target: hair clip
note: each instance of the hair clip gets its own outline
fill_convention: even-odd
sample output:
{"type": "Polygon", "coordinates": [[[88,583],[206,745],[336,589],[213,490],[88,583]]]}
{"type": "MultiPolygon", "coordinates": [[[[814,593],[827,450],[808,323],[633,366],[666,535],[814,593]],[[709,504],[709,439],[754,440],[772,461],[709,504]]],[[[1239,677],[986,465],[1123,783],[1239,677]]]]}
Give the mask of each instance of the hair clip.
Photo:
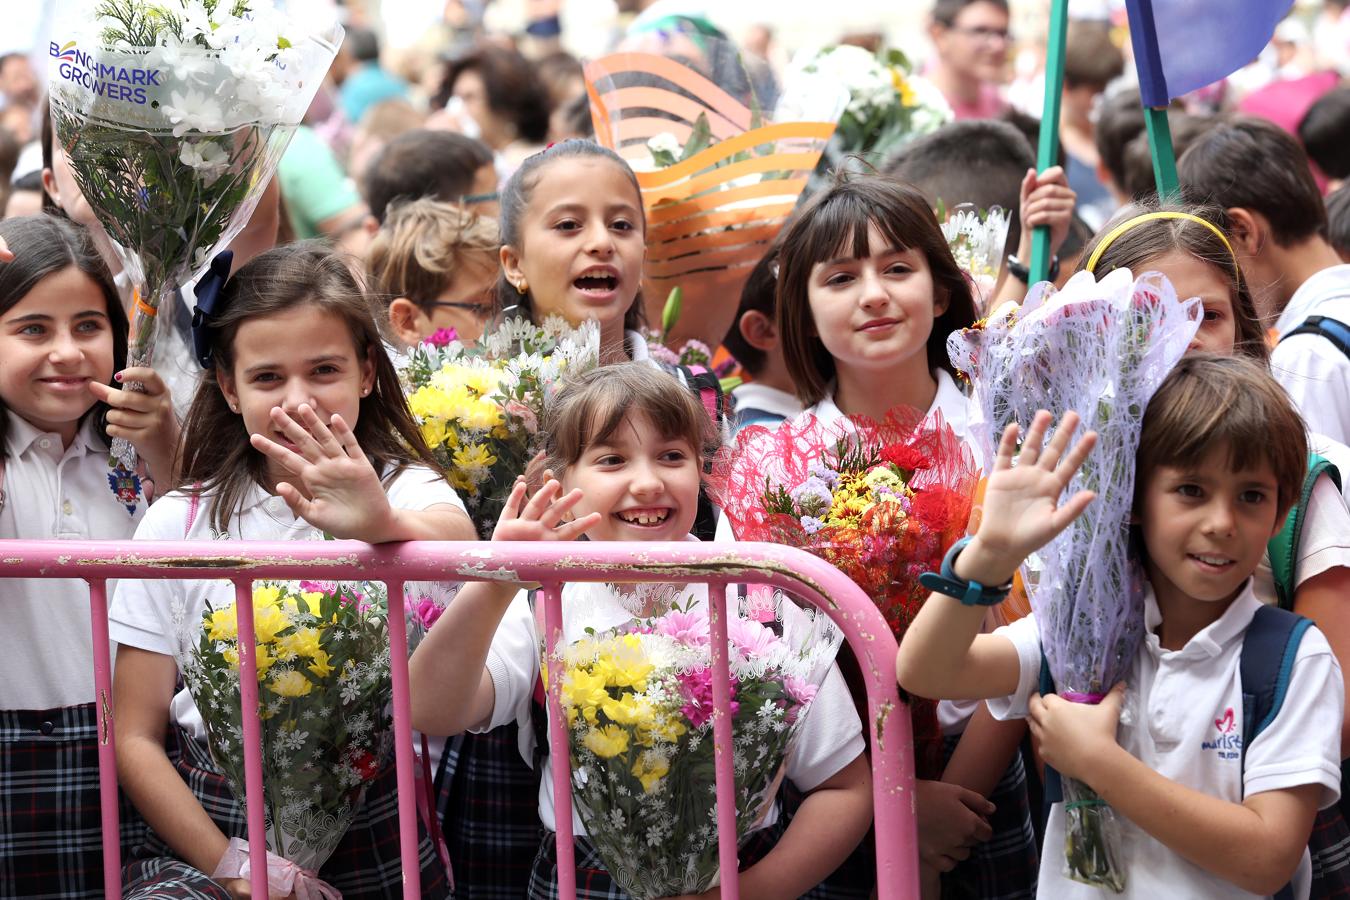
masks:
{"type": "Polygon", "coordinates": [[[229,278],[233,255],[231,250],[223,250],[213,258],[206,272],[198,279],[194,291],[196,303],[191,322],[194,355],[204,369],[212,368],[212,326],[207,319],[222,312],[223,305],[220,299],[229,278]]]}

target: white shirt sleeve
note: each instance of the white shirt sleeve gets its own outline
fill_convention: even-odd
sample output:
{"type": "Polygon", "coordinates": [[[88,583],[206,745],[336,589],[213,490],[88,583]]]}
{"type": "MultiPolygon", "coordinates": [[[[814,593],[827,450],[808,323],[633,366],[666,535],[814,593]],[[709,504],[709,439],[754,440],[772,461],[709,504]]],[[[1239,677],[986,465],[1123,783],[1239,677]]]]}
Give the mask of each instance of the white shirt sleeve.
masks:
{"type": "MultiPolygon", "coordinates": [[[[1350,567],[1350,513],[1343,497],[1329,477],[1320,477],[1315,485],[1306,510],[1299,547],[1299,557],[1295,564],[1295,584],[1300,585],[1305,581],[1334,567],[1350,567]]],[[[1343,473],[1342,478],[1350,477],[1350,473],[1343,473]]]]}
{"type": "Polygon", "coordinates": [[[1010,624],[997,628],[991,635],[1011,641],[1018,654],[1019,662],[1019,677],[1017,691],[1006,697],[989,699],[985,701],[992,715],[999,720],[1025,718],[1028,714],[1029,698],[1038,691],[1042,656],[1038,627],[1033,613],[1010,624]]]}
{"type": "MultiPolygon", "coordinates": [[[[122,579],[117,584],[109,609],[109,636],[114,642],[165,655],[175,655],[177,648],[172,621],[173,596],[184,587],[182,582],[166,579],[122,579]]],[[[158,499],[145,513],[132,539],[139,541],[180,541],[185,539],[189,500],[181,494],[171,493],[158,499]]]]}
{"type": "Polygon", "coordinates": [[[436,505],[449,504],[465,512],[464,503],[453,488],[441,477],[428,467],[416,465],[404,469],[389,482],[386,491],[391,506],[399,509],[423,510],[436,505]]]}
{"type": "Polygon", "coordinates": [[[487,655],[486,666],[494,688],[494,703],[490,720],[469,731],[481,733],[511,722],[527,723],[536,682],[539,678],[539,645],[527,591],[521,590],[513,598],[494,635],[487,655]]]}
{"type": "Polygon", "coordinates": [[[801,791],[810,792],[841,770],[864,752],[861,722],[837,664],[832,664],[790,747],[785,776],[801,791]]]}
{"type": "Polygon", "coordinates": [[[1342,443],[1350,443],[1350,359],[1328,340],[1316,335],[1309,334],[1292,336],[1281,341],[1271,353],[1271,372],[1289,394],[1311,431],[1320,433],[1342,443]]]}
{"type": "Polygon", "coordinates": [[[1313,784],[1323,786],[1317,807],[1325,808],[1336,802],[1340,795],[1340,744],[1344,689],[1340,666],[1324,636],[1315,626],[1305,633],[1293,666],[1286,695],[1277,718],[1251,743],[1246,752],[1244,771],[1244,792],[1247,797],[1262,792],[1313,784]]]}

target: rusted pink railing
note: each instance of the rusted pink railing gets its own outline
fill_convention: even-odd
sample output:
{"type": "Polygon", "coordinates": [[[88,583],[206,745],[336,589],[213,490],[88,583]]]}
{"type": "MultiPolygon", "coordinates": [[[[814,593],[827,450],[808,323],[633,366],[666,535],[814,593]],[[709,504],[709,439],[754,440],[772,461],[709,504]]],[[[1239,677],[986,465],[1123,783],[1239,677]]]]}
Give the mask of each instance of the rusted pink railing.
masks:
{"type": "MultiPolygon", "coordinates": [[[[890,900],[919,896],[911,725],[897,692],[893,669],[897,644],[879,611],[856,586],[832,566],[800,550],[768,544],[648,543],[525,543],[421,542],[375,546],[353,542],[260,543],[15,541],[0,541],[0,578],[82,578],[90,584],[95,679],[100,740],[99,757],[106,897],[120,898],[120,857],[106,586],[108,579],[133,578],[230,580],[236,589],[239,634],[254,634],[251,583],[256,579],[353,579],[383,581],[388,587],[398,802],[405,900],[420,899],[419,867],[403,589],[404,581],[510,580],[542,583],[548,659],[561,633],[561,584],[565,582],[703,582],[711,593],[746,582],[777,587],[824,610],[841,629],[860,662],[866,685],[871,734],[879,899],[890,900]]],[[[721,603],[709,602],[714,698],[719,713],[714,720],[722,897],[739,900],[732,754],[729,680],[726,657],[726,624],[721,603]]],[[[576,897],[569,754],[560,699],[561,678],[549,678],[550,741],[557,830],[559,896],[576,897]]],[[[254,641],[240,639],[246,796],[258,796],[262,789],[262,763],[254,641]]],[[[265,857],[263,804],[246,804],[250,854],[256,860],[265,857]]],[[[266,873],[260,865],[251,874],[253,896],[267,897],[266,873]]]]}

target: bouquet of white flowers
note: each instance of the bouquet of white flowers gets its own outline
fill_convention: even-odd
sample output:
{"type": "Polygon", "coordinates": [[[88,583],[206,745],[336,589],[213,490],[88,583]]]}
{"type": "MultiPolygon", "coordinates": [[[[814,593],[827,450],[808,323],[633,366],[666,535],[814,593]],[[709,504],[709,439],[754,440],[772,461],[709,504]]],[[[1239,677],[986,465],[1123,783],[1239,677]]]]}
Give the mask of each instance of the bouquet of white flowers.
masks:
{"type": "MultiPolygon", "coordinates": [[[[163,299],[204,269],[215,252],[243,228],[336,52],[343,31],[335,24],[320,33],[288,20],[262,0],[71,0],[48,51],[54,137],[66,156],[77,184],[110,238],[134,286],[129,366],[151,364],[157,311],[163,299]]],[[[128,442],[117,441],[113,455],[129,470],[136,457],[128,442]]]]}

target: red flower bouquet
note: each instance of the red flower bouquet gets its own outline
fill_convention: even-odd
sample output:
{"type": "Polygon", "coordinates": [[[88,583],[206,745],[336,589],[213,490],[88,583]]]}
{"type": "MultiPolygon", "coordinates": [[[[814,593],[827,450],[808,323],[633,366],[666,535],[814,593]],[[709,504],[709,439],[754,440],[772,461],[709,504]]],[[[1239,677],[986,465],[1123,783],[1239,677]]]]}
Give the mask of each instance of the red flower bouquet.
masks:
{"type": "MultiPolygon", "coordinates": [[[[927,420],[916,409],[896,408],[881,422],[855,415],[827,425],[807,413],[772,430],[756,426],[744,429],[718,475],[720,502],[739,540],[772,542],[798,547],[821,557],[845,573],[874,600],[897,637],[902,637],[928,593],[917,581],[921,572],[938,570],[944,552],[966,529],[977,472],[972,454],[938,414],[927,420]]],[[[934,702],[910,697],[920,777],[937,777],[941,740],[934,702]]]]}

